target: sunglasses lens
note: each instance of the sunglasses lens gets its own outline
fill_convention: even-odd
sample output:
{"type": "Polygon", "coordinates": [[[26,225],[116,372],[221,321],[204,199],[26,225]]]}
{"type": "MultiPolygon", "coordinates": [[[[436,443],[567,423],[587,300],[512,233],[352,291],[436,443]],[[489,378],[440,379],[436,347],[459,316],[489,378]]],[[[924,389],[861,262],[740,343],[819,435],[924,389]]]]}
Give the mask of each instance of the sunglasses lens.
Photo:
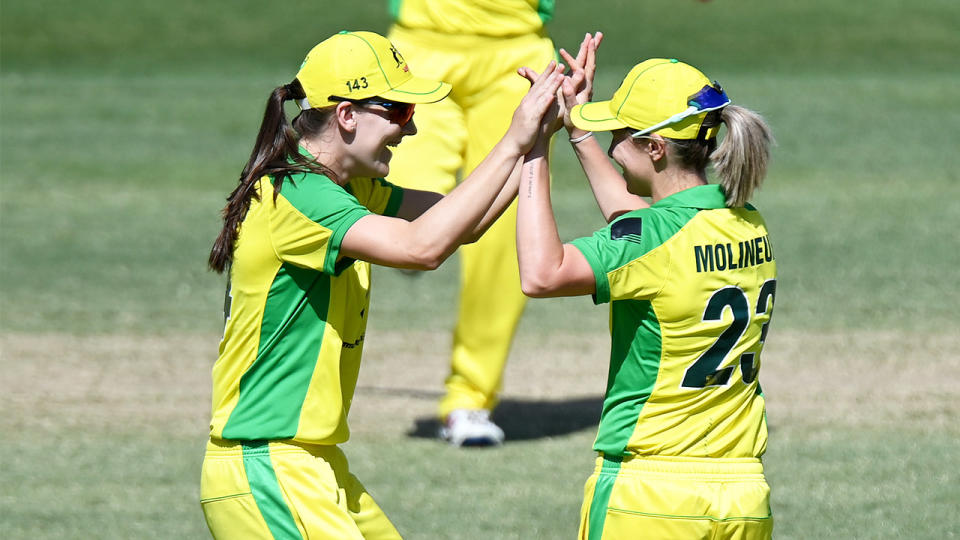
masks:
{"type": "Polygon", "coordinates": [[[350,101],[359,105],[373,105],[385,108],[390,121],[404,127],[411,119],[414,113],[414,104],[388,101],[377,99],[368,99],[355,101],[337,97],[337,101],[350,101]]]}
{"type": "Polygon", "coordinates": [[[411,120],[414,113],[414,104],[398,103],[392,103],[390,108],[391,120],[400,125],[400,126],[404,126],[411,120]]]}

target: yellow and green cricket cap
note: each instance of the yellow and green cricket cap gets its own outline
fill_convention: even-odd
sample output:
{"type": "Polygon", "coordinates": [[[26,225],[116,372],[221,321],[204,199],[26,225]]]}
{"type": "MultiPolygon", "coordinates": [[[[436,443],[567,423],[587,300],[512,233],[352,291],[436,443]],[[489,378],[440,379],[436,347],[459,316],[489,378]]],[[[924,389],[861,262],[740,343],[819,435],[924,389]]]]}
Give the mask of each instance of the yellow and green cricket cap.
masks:
{"type": "Polygon", "coordinates": [[[376,33],[363,31],[354,32],[342,31],[315,46],[307,55],[296,77],[306,93],[306,99],[300,101],[301,108],[320,108],[334,105],[338,102],[329,98],[334,97],[356,100],[377,97],[403,103],[431,103],[443,99],[450,92],[451,86],[445,82],[415,77],[400,52],[384,37],[376,33]]]}
{"type": "MultiPolygon", "coordinates": [[[[647,59],[632,68],[609,101],[591,102],[576,106],[571,111],[571,120],[576,127],[590,131],[607,131],[629,127],[638,131],[635,136],[652,133],[675,139],[696,139],[708,112],[720,109],[731,102],[718,83],[713,83],[699,70],[675,59],[647,59]]],[[[714,138],[719,130],[717,126],[709,129],[700,137],[707,139],[714,138]]]]}

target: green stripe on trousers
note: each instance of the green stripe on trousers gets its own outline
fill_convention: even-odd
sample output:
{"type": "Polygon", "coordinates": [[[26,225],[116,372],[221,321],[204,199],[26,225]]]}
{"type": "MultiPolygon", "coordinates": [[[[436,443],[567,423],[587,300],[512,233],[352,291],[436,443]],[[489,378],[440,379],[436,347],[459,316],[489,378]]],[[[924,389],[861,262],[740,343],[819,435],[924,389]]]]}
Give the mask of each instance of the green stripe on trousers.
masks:
{"type": "Polygon", "coordinates": [[[604,461],[596,482],[589,512],[588,523],[588,540],[601,540],[610,497],[621,466],[622,456],[604,456],[604,461]]]}
{"type": "Polygon", "coordinates": [[[257,506],[274,538],[283,540],[290,539],[303,540],[291,512],[284,500],[280,488],[270,457],[268,441],[248,441],[243,444],[243,459],[245,471],[250,488],[257,506]]]}

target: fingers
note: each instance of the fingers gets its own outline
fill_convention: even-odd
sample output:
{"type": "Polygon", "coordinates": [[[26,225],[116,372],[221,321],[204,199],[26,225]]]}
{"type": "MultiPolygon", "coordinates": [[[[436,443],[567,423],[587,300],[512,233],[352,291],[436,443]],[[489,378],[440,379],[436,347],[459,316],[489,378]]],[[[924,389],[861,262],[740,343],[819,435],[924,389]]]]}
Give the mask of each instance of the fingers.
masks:
{"type": "Polygon", "coordinates": [[[577,58],[577,59],[581,66],[586,58],[587,52],[589,45],[592,40],[592,37],[588,32],[581,43],[577,58]]]}
{"type": "Polygon", "coordinates": [[[542,91],[543,95],[549,97],[551,101],[555,96],[562,83],[565,78],[563,74],[564,70],[564,66],[560,64],[556,64],[550,71],[549,75],[543,80],[543,84],[542,91]]]}
{"type": "Polygon", "coordinates": [[[596,52],[603,38],[603,34],[600,32],[596,32],[592,37],[588,46],[586,56],[584,69],[585,73],[585,77],[589,84],[592,84],[594,77],[596,66],[596,52]]]}
{"type": "Polygon", "coordinates": [[[523,75],[532,82],[528,95],[537,93],[543,85],[545,80],[551,76],[557,65],[556,61],[550,61],[544,70],[539,74],[527,67],[519,68],[524,71],[523,75]]]}
{"type": "Polygon", "coordinates": [[[559,52],[565,62],[573,69],[578,69],[582,68],[587,57],[589,44],[592,42],[593,38],[588,32],[584,38],[580,45],[576,58],[570,55],[565,49],[561,48],[559,52]]]}
{"type": "Polygon", "coordinates": [[[580,87],[584,79],[585,74],[582,66],[579,60],[574,58],[568,53],[565,50],[561,49],[560,54],[571,68],[571,73],[567,76],[562,84],[565,93],[568,86],[574,90],[571,91],[575,92],[580,87]]]}
{"type": "Polygon", "coordinates": [[[593,81],[596,65],[596,46],[592,40],[587,51],[584,69],[585,77],[588,81],[593,81]]]}
{"type": "Polygon", "coordinates": [[[569,78],[566,78],[562,83],[560,91],[562,95],[564,112],[566,113],[574,106],[578,104],[577,96],[579,92],[577,87],[573,84],[569,78]]]}
{"type": "Polygon", "coordinates": [[[525,66],[518,68],[517,72],[532,84],[525,99],[526,100],[534,99],[538,105],[536,107],[538,115],[543,115],[543,109],[542,105],[544,95],[555,94],[559,88],[563,78],[563,66],[552,60],[541,73],[537,74],[537,72],[525,66]]]}
{"type": "Polygon", "coordinates": [[[551,92],[556,92],[562,82],[563,76],[564,66],[552,60],[540,74],[528,67],[524,66],[517,69],[518,74],[524,77],[531,83],[531,87],[527,95],[540,95],[544,92],[544,88],[552,88],[551,92]]]}
{"type": "Polygon", "coordinates": [[[557,92],[565,78],[563,75],[563,66],[552,62],[530,90],[535,100],[537,114],[540,115],[547,109],[556,97],[557,92]]]}
{"type": "MultiPolygon", "coordinates": [[[[555,91],[559,86],[564,67],[555,61],[550,61],[545,70],[536,77],[532,86],[531,91],[535,90],[540,91],[544,88],[552,87],[551,93],[555,91]]],[[[525,68],[533,73],[529,68],[525,68]]]]}
{"type": "Polygon", "coordinates": [[[539,74],[533,70],[525,66],[517,68],[518,74],[527,79],[531,85],[536,81],[539,76],[539,74]]]}
{"type": "Polygon", "coordinates": [[[578,70],[585,70],[590,74],[593,64],[595,64],[595,57],[596,51],[603,39],[603,35],[600,31],[592,35],[587,33],[580,45],[577,56],[574,58],[569,52],[562,48],[559,51],[560,56],[571,68],[574,72],[578,70]]]}

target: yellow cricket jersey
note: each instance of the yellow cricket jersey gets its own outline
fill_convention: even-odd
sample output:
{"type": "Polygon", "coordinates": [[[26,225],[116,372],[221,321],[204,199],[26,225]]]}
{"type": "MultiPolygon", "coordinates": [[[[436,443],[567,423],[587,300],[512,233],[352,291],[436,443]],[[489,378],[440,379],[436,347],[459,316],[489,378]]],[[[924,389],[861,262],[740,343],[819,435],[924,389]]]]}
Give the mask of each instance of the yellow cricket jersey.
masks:
{"type": "Polygon", "coordinates": [[[357,380],[369,305],[370,265],[366,262],[338,257],[342,238],[351,225],[370,212],[394,216],[404,191],[381,179],[353,179],[344,189],[322,174],[301,174],[286,180],[275,198],[272,178],[264,177],[257,185],[258,200],[254,200],[239,230],[227,293],[226,325],[218,359],[213,368],[212,437],[232,440],[291,439],[302,443],[335,444],[348,440],[347,416],[357,380]]]}
{"type": "Polygon", "coordinates": [[[760,355],[772,311],[776,287],[776,263],[764,220],[755,208],[727,208],[721,187],[709,184],[681,191],[647,208],[624,214],[590,237],[573,241],[592,267],[596,280],[595,303],[611,302],[611,353],[607,387],[595,449],[609,456],[644,455],[724,458],[761,457],[767,441],[764,399],[758,381],[760,355]]]}
{"type": "Polygon", "coordinates": [[[448,34],[464,34],[497,37],[513,36],[538,33],[553,16],[555,0],[389,0],[390,13],[398,26],[410,29],[427,30],[448,34]]]}

